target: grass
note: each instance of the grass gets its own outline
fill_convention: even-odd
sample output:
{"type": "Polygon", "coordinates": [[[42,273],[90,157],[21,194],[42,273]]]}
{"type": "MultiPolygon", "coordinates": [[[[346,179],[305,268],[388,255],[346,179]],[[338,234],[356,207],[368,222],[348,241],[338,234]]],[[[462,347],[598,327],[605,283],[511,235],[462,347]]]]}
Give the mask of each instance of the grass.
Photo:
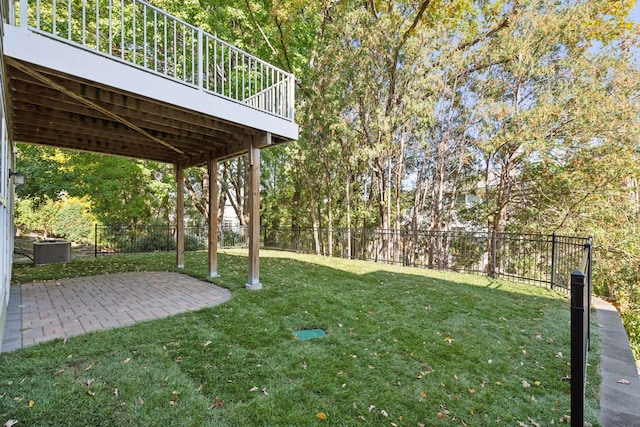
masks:
{"type": "MultiPolygon", "coordinates": [[[[569,303],[565,296],[537,287],[490,280],[484,277],[402,268],[379,264],[265,251],[261,253],[261,280],[265,288],[260,292],[245,291],[247,258],[242,252],[231,251],[220,254],[220,278],[213,281],[233,291],[233,299],[220,306],[127,327],[33,346],[0,356],[0,422],[17,419],[21,425],[118,426],[158,425],[167,426],[235,426],[324,425],[347,426],[551,425],[565,421],[570,409],[569,372],[569,303]],[[327,338],[303,341],[294,338],[292,332],[304,328],[326,328],[327,338]]],[[[71,264],[35,268],[29,265],[15,265],[14,280],[20,282],[125,271],[175,270],[173,254],[149,254],[74,260],[71,264]]],[[[591,357],[586,420],[597,426],[597,357],[591,357]]],[[[204,279],[207,274],[205,253],[187,253],[185,273],[204,279]]],[[[596,339],[592,354],[599,354],[596,339]]]]}

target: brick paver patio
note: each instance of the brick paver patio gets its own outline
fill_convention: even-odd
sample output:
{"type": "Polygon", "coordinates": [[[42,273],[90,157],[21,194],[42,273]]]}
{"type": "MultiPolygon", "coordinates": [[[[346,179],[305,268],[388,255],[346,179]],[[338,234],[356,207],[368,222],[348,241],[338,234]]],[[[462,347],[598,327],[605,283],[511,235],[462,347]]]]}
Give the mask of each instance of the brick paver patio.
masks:
{"type": "Polygon", "coordinates": [[[11,286],[9,305],[2,345],[3,352],[57,338],[66,338],[92,331],[130,325],[138,321],[157,319],[222,303],[231,297],[230,291],[182,274],[163,272],[133,272],[66,279],[36,283],[31,283],[11,286]]]}

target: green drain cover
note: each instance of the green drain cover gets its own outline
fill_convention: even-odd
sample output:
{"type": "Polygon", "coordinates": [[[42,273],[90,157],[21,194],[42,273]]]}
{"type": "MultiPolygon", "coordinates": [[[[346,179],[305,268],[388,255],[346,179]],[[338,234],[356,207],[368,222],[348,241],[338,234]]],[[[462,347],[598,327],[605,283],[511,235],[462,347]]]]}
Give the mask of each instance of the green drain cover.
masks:
{"type": "Polygon", "coordinates": [[[327,335],[325,330],[321,329],[306,329],[308,330],[303,330],[295,331],[293,332],[294,336],[295,336],[301,340],[307,340],[317,338],[322,338],[326,336],[327,335]]]}

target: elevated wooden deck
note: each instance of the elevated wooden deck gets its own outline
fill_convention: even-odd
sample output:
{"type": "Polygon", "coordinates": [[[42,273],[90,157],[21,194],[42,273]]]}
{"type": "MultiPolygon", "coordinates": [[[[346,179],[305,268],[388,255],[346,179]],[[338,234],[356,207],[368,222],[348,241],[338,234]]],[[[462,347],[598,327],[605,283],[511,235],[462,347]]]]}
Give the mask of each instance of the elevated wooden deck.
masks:
{"type": "Polygon", "coordinates": [[[184,167],[204,164],[209,156],[222,159],[246,153],[255,137],[270,133],[270,145],[297,139],[298,127],[294,122],[247,105],[113,59],[45,36],[20,27],[6,26],[3,39],[9,80],[10,96],[13,107],[12,121],[15,141],[174,163],[180,162],[184,167]]]}
{"type": "MultiPolygon", "coordinates": [[[[209,227],[210,276],[217,277],[217,205],[217,161],[249,153],[250,255],[248,289],[259,289],[258,268],[259,228],[259,169],[260,149],[297,139],[298,127],[294,120],[294,76],[279,69],[141,0],[67,2],[63,0],[20,0],[12,4],[9,25],[3,25],[4,64],[7,78],[5,82],[12,111],[8,119],[9,132],[13,141],[171,163],[175,165],[178,190],[183,188],[185,167],[207,165],[211,177],[209,227]]],[[[183,191],[178,191],[178,240],[177,265],[184,265],[183,191]]]]}

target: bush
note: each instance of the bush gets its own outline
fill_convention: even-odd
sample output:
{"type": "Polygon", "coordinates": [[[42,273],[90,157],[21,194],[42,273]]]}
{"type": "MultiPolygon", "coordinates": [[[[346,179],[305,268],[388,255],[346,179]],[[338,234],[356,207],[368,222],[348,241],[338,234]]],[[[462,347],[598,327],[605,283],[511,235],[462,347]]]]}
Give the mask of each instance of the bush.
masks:
{"type": "Polygon", "coordinates": [[[78,198],[70,197],[57,201],[48,199],[41,203],[37,203],[31,199],[18,200],[16,210],[15,224],[24,232],[40,232],[46,237],[53,236],[62,238],[79,243],[91,243],[94,238],[94,226],[96,219],[90,212],[90,207],[89,203],[78,198]]]}
{"type": "Polygon", "coordinates": [[[58,202],[59,208],[53,220],[52,227],[52,233],[55,235],[77,243],[88,243],[93,241],[95,229],[94,225],[96,221],[94,217],[88,212],[89,204],[76,198],[70,198],[63,201],[58,202]]]}
{"type": "Polygon", "coordinates": [[[621,316],[625,326],[625,329],[628,335],[634,355],[636,360],[640,360],[640,304],[635,304],[635,305],[622,312],[621,316]]]}

